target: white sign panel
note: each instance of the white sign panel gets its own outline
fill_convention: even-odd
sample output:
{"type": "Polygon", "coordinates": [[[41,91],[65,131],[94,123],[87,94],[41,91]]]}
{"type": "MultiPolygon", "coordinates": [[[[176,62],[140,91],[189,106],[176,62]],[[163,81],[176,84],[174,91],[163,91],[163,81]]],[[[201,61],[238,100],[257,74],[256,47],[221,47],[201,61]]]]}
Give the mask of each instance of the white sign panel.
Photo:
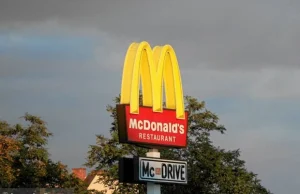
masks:
{"type": "Polygon", "coordinates": [[[166,160],[153,158],[139,157],[139,181],[155,182],[160,183],[172,183],[187,184],[187,163],[188,162],[184,161],[166,160]]]}

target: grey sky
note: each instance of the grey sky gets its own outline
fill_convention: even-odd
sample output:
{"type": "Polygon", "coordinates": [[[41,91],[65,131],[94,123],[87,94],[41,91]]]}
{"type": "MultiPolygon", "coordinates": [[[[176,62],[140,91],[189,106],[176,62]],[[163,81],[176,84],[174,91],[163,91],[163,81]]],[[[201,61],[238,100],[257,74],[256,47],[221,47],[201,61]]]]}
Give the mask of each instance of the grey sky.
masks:
{"type": "Polygon", "coordinates": [[[297,85],[300,81],[300,1],[262,0],[245,1],[241,0],[218,0],[191,1],[168,0],[161,1],[115,0],[104,1],[98,0],[53,0],[49,1],[33,0],[20,1],[12,0],[1,0],[0,7],[0,117],[13,123],[26,112],[39,115],[46,120],[54,136],[49,145],[51,154],[55,160],[61,160],[71,168],[84,164],[88,145],[95,143],[95,134],[108,134],[111,121],[104,108],[120,90],[121,73],[126,49],[132,41],[146,40],[152,45],[169,43],[174,47],[179,59],[185,93],[206,101],[208,108],[217,114],[228,129],[227,135],[213,135],[215,144],[230,149],[241,148],[242,156],[246,161],[247,167],[257,173],[265,185],[275,193],[289,194],[298,193],[300,152],[299,148],[300,91],[297,85]]]}
{"type": "Polygon", "coordinates": [[[29,25],[45,25],[47,21],[57,22],[62,26],[80,30],[81,28],[100,31],[107,33],[113,38],[120,37],[131,40],[137,40],[148,39],[152,44],[171,43],[181,54],[185,65],[191,66],[202,65],[211,68],[225,69],[240,68],[259,68],[271,66],[298,67],[300,58],[297,52],[300,48],[300,18],[299,11],[300,5],[298,1],[281,1],[277,0],[255,1],[240,1],[236,0],[218,1],[181,1],[175,0],[155,1],[136,1],[132,0],[122,1],[113,0],[107,1],[56,1],[40,1],[36,0],[22,1],[9,0],[3,1],[0,10],[0,23],[2,27],[18,30],[23,27],[29,25]],[[200,65],[195,59],[201,59],[200,65]]]}

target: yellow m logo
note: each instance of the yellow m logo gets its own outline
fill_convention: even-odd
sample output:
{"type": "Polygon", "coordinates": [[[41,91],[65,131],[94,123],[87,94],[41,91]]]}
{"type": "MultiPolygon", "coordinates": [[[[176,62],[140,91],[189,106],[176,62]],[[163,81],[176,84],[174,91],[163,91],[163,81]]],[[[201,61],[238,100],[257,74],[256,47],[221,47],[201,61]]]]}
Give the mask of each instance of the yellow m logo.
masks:
{"type": "Polygon", "coordinates": [[[163,84],[165,88],[166,106],[167,109],[176,109],[176,115],[177,119],[185,119],[185,115],[183,93],[181,78],[180,72],[176,55],[174,49],[169,45],[157,46],[152,50],[150,46],[147,42],[143,42],[139,43],[132,43],[129,47],[125,58],[121,89],[121,95],[120,104],[130,104],[130,113],[135,114],[139,114],[139,99],[140,79],[142,80],[143,102],[143,106],[153,107],[153,112],[163,112],[163,84]]]}

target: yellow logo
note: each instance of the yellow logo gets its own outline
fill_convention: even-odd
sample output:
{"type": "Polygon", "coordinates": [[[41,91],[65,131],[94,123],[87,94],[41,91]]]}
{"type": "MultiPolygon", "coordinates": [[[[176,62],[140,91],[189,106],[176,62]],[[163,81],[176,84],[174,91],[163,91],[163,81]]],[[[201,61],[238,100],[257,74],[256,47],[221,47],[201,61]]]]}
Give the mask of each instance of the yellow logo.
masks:
{"type": "Polygon", "coordinates": [[[139,114],[139,100],[140,78],[142,82],[143,106],[153,107],[153,112],[163,112],[163,85],[165,88],[166,108],[176,110],[176,119],[185,119],[185,115],[183,93],[181,77],[177,59],[174,49],[169,45],[159,46],[155,46],[153,50],[147,42],[144,41],[140,43],[132,43],[129,47],[125,58],[123,72],[121,90],[121,95],[120,104],[130,104],[130,114],[139,114]]]}

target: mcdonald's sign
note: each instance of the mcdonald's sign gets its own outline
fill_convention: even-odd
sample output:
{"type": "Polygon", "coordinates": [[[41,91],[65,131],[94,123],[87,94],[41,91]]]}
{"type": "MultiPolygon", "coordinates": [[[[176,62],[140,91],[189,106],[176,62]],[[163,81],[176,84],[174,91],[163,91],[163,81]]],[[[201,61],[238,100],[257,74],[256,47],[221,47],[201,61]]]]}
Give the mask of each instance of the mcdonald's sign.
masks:
{"type": "Polygon", "coordinates": [[[177,59],[175,52],[171,45],[157,46],[152,50],[148,42],[135,43],[134,41],[128,48],[124,63],[121,90],[120,104],[117,105],[117,115],[119,138],[120,143],[130,143],[137,144],[148,147],[167,147],[182,148],[187,146],[188,114],[185,110],[181,77],[177,59]],[[139,98],[140,82],[142,85],[142,106],[140,106],[139,98]],[[165,108],[163,105],[163,85],[165,93],[165,108]]]}

